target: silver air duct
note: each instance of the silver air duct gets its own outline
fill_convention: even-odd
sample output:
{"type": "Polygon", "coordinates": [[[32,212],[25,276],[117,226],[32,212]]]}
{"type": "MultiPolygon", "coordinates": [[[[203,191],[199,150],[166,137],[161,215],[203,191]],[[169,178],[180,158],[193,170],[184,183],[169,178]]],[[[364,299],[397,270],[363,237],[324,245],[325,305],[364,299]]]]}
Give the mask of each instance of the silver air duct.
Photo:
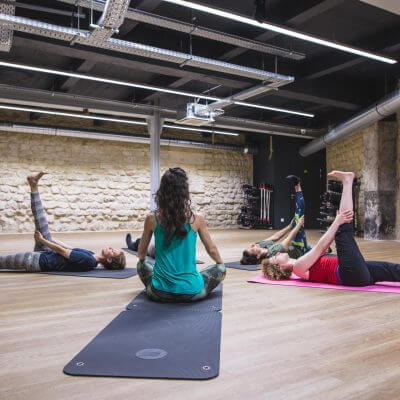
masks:
{"type": "MultiPolygon", "coordinates": [[[[11,29],[4,28],[0,28],[0,51],[9,52],[12,46],[13,32],[11,29]]],[[[8,15],[14,15],[15,13],[15,4],[0,3],[0,13],[8,15]]]]}
{"type": "Polygon", "coordinates": [[[377,104],[367,109],[362,111],[349,120],[339,125],[330,131],[325,135],[300,148],[299,152],[301,156],[306,157],[326,147],[327,144],[330,144],[350,135],[356,131],[364,128],[392,114],[400,108],[400,89],[396,90],[384,98],[377,104]]]}
{"type": "MultiPolygon", "coordinates": [[[[128,8],[125,17],[127,19],[149,24],[185,33],[204,38],[229,44],[238,47],[246,48],[252,50],[297,60],[301,60],[305,58],[304,54],[298,52],[285,49],[250,39],[244,38],[218,31],[177,20],[157,15],[133,8],[128,8]]],[[[92,8],[98,11],[103,11],[105,2],[102,0],[79,0],[79,6],[87,8],[92,8]]],[[[58,0],[62,2],[73,5],[76,4],[76,0],[58,0]]]]}
{"type": "Polygon", "coordinates": [[[193,55],[122,40],[110,38],[108,38],[109,29],[97,29],[98,34],[95,38],[91,32],[77,29],[59,26],[25,18],[12,16],[4,14],[0,14],[0,25],[15,30],[66,41],[71,42],[78,42],[85,45],[149,58],[156,59],[178,64],[182,66],[186,65],[230,74],[269,82],[286,84],[294,81],[294,77],[277,74],[262,70],[229,63],[221,61],[193,55]]]}
{"type": "MultiPolygon", "coordinates": [[[[71,137],[84,139],[101,140],[133,143],[150,144],[150,138],[145,136],[133,135],[124,135],[107,132],[68,129],[64,128],[58,128],[35,125],[18,124],[10,123],[0,123],[0,132],[7,132],[24,133],[63,137],[71,137]]],[[[168,139],[164,138],[160,140],[160,145],[164,146],[194,148],[199,148],[211,150],[226,151],[234,151],[244,153],[246,148],[248,154],[257,154],[257,148],[254,146],[245,145],[247,146],[220,144],[213,144],[196,141],[177,139],[168,139]]]]}

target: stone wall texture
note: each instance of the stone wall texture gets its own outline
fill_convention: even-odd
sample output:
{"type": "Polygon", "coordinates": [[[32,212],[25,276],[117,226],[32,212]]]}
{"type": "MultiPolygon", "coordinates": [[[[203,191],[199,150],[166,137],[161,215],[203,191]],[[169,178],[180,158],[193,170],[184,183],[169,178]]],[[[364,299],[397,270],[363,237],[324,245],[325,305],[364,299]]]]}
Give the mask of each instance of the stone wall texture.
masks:
{"type": "Polygon", "coordinates": [[[361,184],[359,197],[356,201],[358,206],[357,219],[357,225],[364,233],[365,239],[400,239],[400,194],[399,187],[400,165],[400,143],[398,139],[400,134],[400,113],[396,119],[384,120],[377,122],[345,139],[327,146],[327,170],[338,169],[354,171],[361,184]]]}
{"type": "Polygon", "coordinates": [[[328,145],[326,150],[327,170],[328,172],[334,170],[342,170],[353,171],[360,183],[360,189],[358,199],[355,199],[357,210],[357,225],[363,228],[364,224],[364,163],[363,136],[370,128],[361,130],[346,138],[332,144],[328,145]]]}
{"type": "MultiPolygon", "coordinates": [[[[41,179],[41,190],[44,207],[48,214],[50,229],[55,232],[66,231],[141,230],[149,205],[150,186],[149,145],[60,137],[54,137],[26,134],[5,133],[0,136],[0,233],[30,232],[34,230],[30,208],[29,189],[26,180],[26,175],[42,170],[51,172],[41,179]]],[[[161,173],[170,167],[179,166],[185,169],[190,178],[190,188],[194,211],[205,215],[210,227],[235,227],[242,200],[241,193],[241,184],[252,183],[253,169],[252,156],[232,151],[211,150],[170,147],[161,147],[161,173]]]]}

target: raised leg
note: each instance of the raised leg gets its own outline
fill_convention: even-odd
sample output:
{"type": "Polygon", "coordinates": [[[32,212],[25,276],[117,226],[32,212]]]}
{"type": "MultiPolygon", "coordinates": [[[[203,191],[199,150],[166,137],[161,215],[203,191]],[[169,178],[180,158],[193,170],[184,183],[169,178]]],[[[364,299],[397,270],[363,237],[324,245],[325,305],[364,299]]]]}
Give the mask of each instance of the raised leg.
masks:
{"type": "MultiPolygon", "coordinates": [[[[38,183],[41,177],[46,173],[41,172],[38,174],[33,176],[29,176],[27,179],[31,189],[31,208],[34,219],[35,227],[36,230],[39,231],[46,240],[52,241],[52,237],[48,226],[47,217],[45,212],[43,208],[40,196],[38,189],[38,183]]],[[[37,242],[36,241],[34,251],[39,251],[50,250],[49,248],[37,242]]]]}
{"type": "MultiPolygon", "coordinates": [[[[295,187],[296,195],[296,200],[294,220],[292,226],[295,227],[300,219],[304,214],[305,210],[304,199],[302,192],[301,185],[299,182],[295,187]]],[[[296,249],[300,251],[301,255],[305,254],[305,253],[311,249],[307,242],[305,230],[303,225],[293,240],[291,244],[296,249]]]]}
{"type": "Polygon", "coordinates": [[[353,206],[352,187],[354,179],[354,173],[352,172],[333,171],[327,174],[329,177],[333,177],[342,182],[343,186],[340,204],[339,211],[346,211],[353,210],[353,206]]]}
{"type": "MultiPolygon", "coordinates": [[[[339,228],[335,236],[336,247],[338,256],[339,266],[339,275],[344,285],[351,286],[366,286],[373,283],[373,279],[362,255],[354,238],[353,232],[353,228],[351,224],[342,224],[339,228]]],[[[333,171],[327,175],[333,177],[342,182],[343,186],[342,194],[340,203],[339,212],[353,210],[352,188],[354,177],[354,172],[333,171]]]]}

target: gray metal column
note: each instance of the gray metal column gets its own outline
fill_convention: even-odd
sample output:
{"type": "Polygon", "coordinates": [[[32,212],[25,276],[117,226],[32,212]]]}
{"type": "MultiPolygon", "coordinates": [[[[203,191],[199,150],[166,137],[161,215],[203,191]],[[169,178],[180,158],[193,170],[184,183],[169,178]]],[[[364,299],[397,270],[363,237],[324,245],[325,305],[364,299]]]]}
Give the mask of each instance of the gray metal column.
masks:
{"type": "Polygon", "coordinates": [[[156,110],[153,116],[147,119],[148,126],[148,130],[150,137],[150,177],[151,175],[150,184],[150,207],[151,211],[154,211],[156,207],[154,197],[155,194],[158,189],[160,181],[160,138],[162,130],[163,124],[163,120],[160,116],[159,110],[156,110]]]}

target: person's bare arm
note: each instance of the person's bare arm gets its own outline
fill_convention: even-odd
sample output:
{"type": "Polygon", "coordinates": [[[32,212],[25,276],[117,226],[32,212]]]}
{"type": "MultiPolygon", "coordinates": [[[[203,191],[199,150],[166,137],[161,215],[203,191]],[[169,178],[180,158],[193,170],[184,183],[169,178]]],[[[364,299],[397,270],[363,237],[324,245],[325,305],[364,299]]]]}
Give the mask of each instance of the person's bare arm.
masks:
{"type": "Polygon", "coordinates": [[[35,240],[40,243],[46,246],[52,250],[56,252],[68,260],[71,253],[71,250],[60,245],[52,242],[45,239],[40,232],[36,231],[34,235],[35,240]]]}
{"type": "Polygon", "coordinates": [[[279,240],[283,237],[290,231],[292,222],[292,220],[289,225],[282,229],[277,232],[266,239],[264,240],[267,240],[274,241],[274,242],[279,240]]]}
{"type": "Polygon", "coordinates": [[[201,240],[205,247],[207,252],[212,259],[218,264],[223,264],[223,262],[217,247],[212,239],[208,230],[207,224],[203,216],[197,214],[196,219],[197,219],[196,223],[198,227],[198,232],[201,240]]]}
{"type": "Polygon", "coordinates": [[[140,261],[144,261],[146,257],[148,251],[148,247],[156,225],[155,218],[153,214],[148,214],[145,220],[144,227],[139,246],[138,250],[137,255],[140,261]]]}
{"type": "Polygon", "coordinates": [[[354,215],[354,211],[345,211],[343,212],[338,212],[334,221],[329,228],[325,233],[319,240],[315,246],[307,253],[295,261],[293,267],[293,272],[300,277],[304,279],[309,279],[309,270],[312,266],[317,261],[330,245],[333,241],[336,233],[338,229],[342,224],[351,222],[354,215]]]}
{"type": "Polygon", "coordinates": [[[72,247],[59,240],[53,238],[52,242],[61,246],[67,249],[72,249],[72,247]]]}
{"type": "Polygon", "coordinates": [[[291,230],[289,234],[281,243],[281,244],[285,249],[287,252],[292,241],[296,236],[304,224],[304,216],[303,216],[301,217],[300,217],[298,222],[296,226],[291,230]]]}

